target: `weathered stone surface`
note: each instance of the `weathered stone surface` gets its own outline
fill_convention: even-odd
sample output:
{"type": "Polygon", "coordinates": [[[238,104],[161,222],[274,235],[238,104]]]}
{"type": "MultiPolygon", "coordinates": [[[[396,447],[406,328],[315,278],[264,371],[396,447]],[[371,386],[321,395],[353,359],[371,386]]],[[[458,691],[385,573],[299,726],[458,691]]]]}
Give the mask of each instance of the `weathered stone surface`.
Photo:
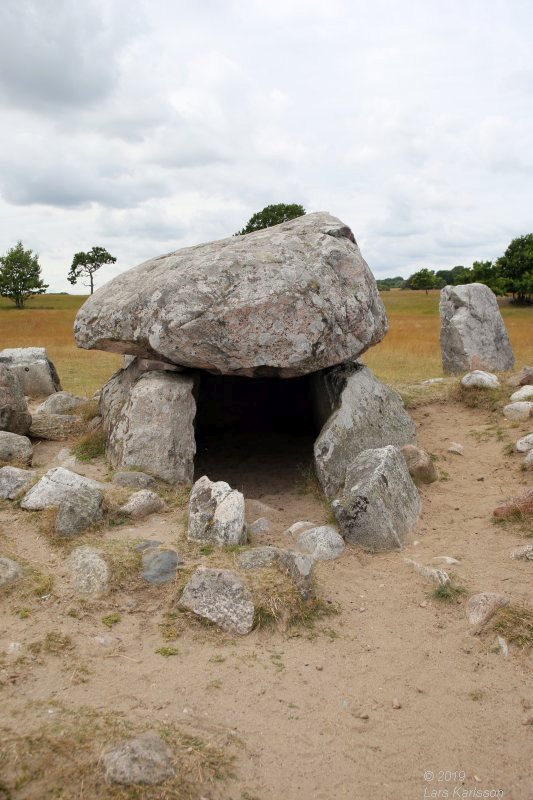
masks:
{"type": "Polygon", "coordinates": [[[62,441],[79,436],[85,431],[86,425],[79,416],[72,415],[50,414],[40,413],[33,415],[30,431],[30,435],[35,438],[39,438],[54,441],[62,441]]]}
{"type": "Polygon", "coordinates": [[[519,547],[514,549],[511,553],[511,558],[517,560],[529,560],[533,561],[533,542],[519,547]]]}
{"type": "Polygon", "coordinates": [[[103,387],[100,394],[99,403],[99,414],[102,418],[102,423],[106,432],[110,431],[117,425],[120,413],[122,408],[128,399],[133,386],[141,374],[136,358],[134,358],[128,366],[115,372],[103,387]]]}
{"type": "Polygon", "coordinates": [[[529,515],[533,514],[533,488],[528,490],[519,496],[502,504],[493,510],[493,516],[497,518],[503,519],[517,515],[529,515]]]}
{"type": "Polygon", "coordinates": [[[76,592],[90,596],[98,596],[103,594],[108,590],[110,573],[107,564],[98,551],[89,547],[83,546],[75,549],[72,553],[69,560],[69,567],[71,572],[73,588],[76,592]]]}
{"type": "Polygon", "coordinates": [[[469,598],[466,607],[466,613],[469,623],[473,625],[483,625],[490,620],[499,609],[509,604],[509,599],[503,595],[496,593],[486,592],[477,594],[469,598]]]}
{"type": "Polygon", "coordinates": [[[452,442],[448,448],[447,447],[447,452],[448,452],[455,455],[463,455],[464,453],[464,446],[461,444],[457,442],[452,442]]]}
{"type": "Polygon", "coordinates": [[[36,408],[36,413],[54,414],[67,415],[75,413],[79,407],[87,403],[87,399],[82,397],[75,396],[65,391],[58,391],[51,395],[42,403],[36,408]]]}
{"type": "Polygon", "coordinates": [[[33,453],[33,447],[30,440],[25,436],[5,431],[0,431],[0,464],[13,462],[27,465],[31,465],[33,453]]]}
{"type": "Polygon", "coordinates": [[[45,348],[37,347],[27,348],[10,348],[0,351],[0,363],[6,364],[19,380],[25,395],[32,397],[46,397],[61,389],[60,381],[54,365],[49,359],[45,348]]]}
{"type": "Polygon", "coordinates": [[[449,575],[444,570],[436,568],[428,567],[420,563],[408,558],[404,558],[405,563],[412,567],[415,571],[423,577],[440,585],[447,585],[450,581],[449,575]]]}
{"type": "Polygon", "coordinates": [[[533,469],[533,450],[530,450],[526,455],[526,456],[523,462],[523,466],[524,470],[533,469]]]}
{"type": "Polygon", "coordinates": [[[517,401],[519,402],[514,402],[507,405],[503,408],[503,414],[505,418],[511,421],[528,421],[533,415],[533,402],[529,401],[517,401]]]}
{"type": "Polygon", "coordinates": [[[362,451],[387,445],[400,446],[416,442],[415,425],[406,412],[400,397],[396,392],[377,380],[368,368],[357,364],[341,366],[314,378],[319,414],[326,421],[314,445],[315,466],[318,478],[327,497],[332,498],[338,493],[344,484],[348,467],[362,451]]]}
{"type": "Polygon", "coordinates": [[[259,569],[273,564],[277,561],[279,554],[279,549],[275,547],[266,545],[246,550],[238,555],[238,563],[241,568],[247,570],[259,569]]]}
{"type": "Polygon", "coordinates": [[[13,583],[19,580],[23,577],[23,571],[21,566],[16,562],[11,559],[4,557],[0,557],[0,589],[13,583]]]}
{"type": "Polygon", "coordinates": [[[229,570],[218,570],[199,567],[185,587],[179,602],[181,606],[202,617],[210,620],[225,631],[245,635],[252,630],[255,610],[250,591],[242,579],[235,573],[229,570]]]}
{"type": "Polygon", "coordinates": [[[260,535],[269,531],[271,527],[271,523],[268,519],[264,517],[260,517],[249,525],[248,526],[248,531],[250,535],[260,535]]]}
{"type": "Polygon", "coordinates": [[[112,482],[118,485],[128,488],[151,489],[157,485],[155,479],[151,476],[145,473],[137,471],[130,471],[126,472],[118,472],[113,477],[112,482]]]}
{"type": "Polygon", "coordinates": [[[499,387],[500,383],[496,375],[480,370],[475,370],[468,373],[461,378],[461,385],[465,388],[478,388],[495,389],[499,387]]]}
{"type": "Polygon", "coordinates": [[[28,434],[31,423],[31,418],[22,387],[16,375],[10,370],[6,364],[0,361],[0,430],[22,435],[28,434]]]}
{"type": "Polygon", "coordinates": [[[306,530],[318,527],[316,523],[308,521],[302,520],[303,521],[298,521],[292,524],[285,532],[286,535],[293,536],[297,534],[302,533],[306,530]]]}
{"type": "Polygon", "coordinates": [[[218,545],[246,544],[247,539],[244,499],[243,495],[222,481],[212,483],[206,475],[194,483],[189,502],[188,539],[195,541],[209,542],[218,545]]]}
{"type": "MultiPolygon", "coordinates": [[[[126,467],[137,467],[169,483],[190,483],[193,477],[194,467],[195,441],[193,423],[197,407],[193,395],[194,379],[188,376],[162,371],[153,371],[142,374],[132,386],[127,399],[116,414],[115,422],[110,427],[108,419],[104,425],[108,431],[107,454],[109,461],[115,468],[126,467]]],[[[118,401],[116,397],[112,413],[114,416],[118,401]]]]}
{"type": "Polygon", "coordinates": [[[519,439],[516,444],[515,447],[518,452],[527,452],[533,450],[533,432],[519,439]]]}
{"type": "Polygon", "coordinates": [[[329,525],[323,525],[304,532],[299,535],[297,539],[298,549],[303,552],[309,555],[316,560],[333,560],[341,556],[345,548],[344,540],[337,530],[337,529],[329,525]]]}
{"type": "Polygon", "coordinates": [[[314,592],[313,579],[314,558],[310,555],[282,549],[278,551],[277,564],[292,580],[303,599],[309,599],[314,592]]]}
{"type": "Polygon", "coordinates": [[[81,532],[99,520],[102,515],[103,495],[101,489],[103,485],[91,479],[86,478],[63,468],[59,467],[51,470],[25,495],[21,503],[21,508],[28,510],[40,510],[51,507],[58,509],[55,526],[56,532],[61,535],[73,535],[81,532]]]}
{"type": "Polygon", "coordinates": [[[127,502],[119,509],[122,513],[135,519],[139,519],[154,513],[162,512],[166,507],[165,501],[154,492],[147,490],[140,490],[131,496],[127,502]]]}
{"type": "Polygon", "coordinates": [[[455,374],[472,370],[503,371],[514,369],[514,357],[505,326],[494,294],[486,285],[475,283],[456,286],[447,286],[441,290],[440,303],[441,329],[440,340],[443,370],[447,373],[455,374]]]}
{"type": "Polygon", "coordinates": [[[401,547],[407,535],[416,524],[421,508],[419,494],[409,474],[405,460],[399,449],[393,446],[388,446],[383,448],[366,450],[358,456],[348,470],[343,492],[334,501],[332,505],[339,526],[347,541],[357,543],[370,550],[381,550],[401,547]]]}
{"type": "Polygon", "coordinates": [[[400,449],[405,460],[410,474],[416,484],[429,484],[438,480],[438,471],[430,455],[424,450],[413,445],[406,445],[400,449]]]}
{"type": "Polygon", "coordinates": [[[0,467],[0,499],[4,500],[6,499],[13,500],[29,488],[36,476],[35,472],[22,469],[10,466],[0,467]]]}
{"type": "Polygon", "coordinates": [[[182,559],[178,555],[176,551],[172,550],[161,550],[156,547],[150,547],[144,550],[142,557],[142,566],[141,577],[148,582],[154,585],[160,585],[169,582],[175,578],[178,564],[183,563],[182,559]]]}
{"type": "Polygon", "coordinates": [[[327,213],[314,213],[254,233],[181,250],[146,262],[114,279],[85,302],[75,321],[75,335],[78,346],[139,355],[223,374],[298,376],[353,359],[383,338],[387,328],[385,312],[373,278],[348,227],[327,213]]]}
{"type": "Polygon", "coordinates": [[[520,372],[514,375],[507,379],[507,384],[513,386],[521,386],[529,384],[533,384],[533,366],[524,366],[520,372]]]}
{"type": "Polygon", "coordinates": [[[126,785],[142,784],[147,785],[157,785],[173,777],[175,773],[169,748],[161,738],[150,732],[136,738],[122,741],[102,755],[102,761],[105,771],[105,777],[108,782],[126,785]]]}
{"type": "Polygon", "coordinates": [[[513,404],[515,402],[526,401],[533,401],[533,385],[525,385],[516,391],[511,395],[510,400],[513,404]]]}

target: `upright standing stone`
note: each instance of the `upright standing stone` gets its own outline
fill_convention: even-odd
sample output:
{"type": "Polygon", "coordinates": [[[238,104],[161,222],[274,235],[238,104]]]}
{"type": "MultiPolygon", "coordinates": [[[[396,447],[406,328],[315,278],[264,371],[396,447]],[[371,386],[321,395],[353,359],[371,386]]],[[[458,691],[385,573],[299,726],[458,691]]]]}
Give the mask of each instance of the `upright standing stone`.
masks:
{"type": "Polygon", "coordinates": [[[514,357],[511,346],[495,295],[488,287],[482,284],[474,283],[457,286],[447,286],[441,291],[440,302],[441,329],[440,338],[443,370],[447,373],[455,374],[473,370],[506,371],[514,368],[514,357]]]}
{"type": "Polygon", "coordinates": [[[390,445],[402,446],[416,442],[415,425],[405,410],[401,398],[394,390],[377,380],[368,368],[356,363],[341,366],[323,374],[314,377],[314,392],[319,418],[327,420],[314,444],[314,454],[317,476],[328,498],[334,497],[344,485],[348,468],[359,454],[365,450],[390,445]]]}
{"type": "Polygon", "coordinates": [[[105,423],[108,431],[107,455],[113,467],[119,469],[135,467],[169,483],[192,483],[194,468],[195,442],[193,425],[196,412],[196,405],[193,394],[194,382],[193,377],[165,371],[152,371],[142,374],[132,385],[126,400],[118,411],[113,409],[114,424],[105,423]]]}
{"type": "Polygon", "coordinates": [[[31,423],[31,417],[21,384],[16,375],[8,368],[7,364],[0,361],[0,430],[22,435],[26,435],[29,431],[31,423]]]}

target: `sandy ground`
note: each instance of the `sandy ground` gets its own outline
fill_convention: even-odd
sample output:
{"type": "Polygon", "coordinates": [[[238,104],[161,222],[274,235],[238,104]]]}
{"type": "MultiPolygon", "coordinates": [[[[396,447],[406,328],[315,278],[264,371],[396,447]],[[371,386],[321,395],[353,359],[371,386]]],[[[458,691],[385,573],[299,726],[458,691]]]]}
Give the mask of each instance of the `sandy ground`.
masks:
{"type": "MultiPolygon", "coordinates": [[[[133,729],[155,729],[170,722],[219,746],[235,758],[233,778],[199,786],[195,797],[228,800],[348,800],[494,796],[525,800],[533,798],[533,725],[523,724],[533,712],[532,658],[512,646],[506,659],[497,646],[495,635],[475,635],[465,618],[465,598],[450,604],[430,597],[432,586],[403,562],[406,556],[428,564],[441,554],[457,558],[456,579],[470,593],[495,590],[507,594],[513,603],[532,605],[532,563],[510,560],[510,549],[527,541],[520,527],[493,525],[490,513],[497,503],[531,486],[531,474],[520,471],[521,457],[503,451],[528,429],[453,403],[428,405],[412,412],[417,424],[419,444],[436,455],[443,480],[421,489],[424,512],[405,551],[368,555],[352,545],[338,561],[317,563],[316,572],[321,596],[340,612],[308,628],[267,628],[238,639],[198,625],[184,626],[175,642],[163,640],[160,624],[175,605],[175,587],[148,587],[137,580],[101,600],[81,604],[70,588],[64,547],[55,545],[31,515],[4,504],[0,509],[0,546],[4,553],[20,558],[55,577],[50,596],[22,600],[15,589],[0,597],[0,707],[4,757],[0,762],[0,798],[109,797],[106,787],[87,795],[79,782],[60,786],[54,771],[21,780],[13,737],[42,735],[48,725],[86,708],[99,715],[118,711],[133,729]],[[72,647],[58,654],[32,654],[27,645],[56,630],[71,637],[72,647]],[[446,453],[451,440],[465,445],[462,457],[446,453]],[[117,612],[121,620],[109,630],[102,622],[102,617],[117,612]],[[175,646],[178,654],[166,658],[155,651],[163,646],[175,646]]],[[[283,543],[285,528],[298,519],[325,520],[325,508],[313,495],[284,490],[280,472],[270,465],[242,482],[248,495],[272,507],[273,532],[261,537],[261,543],[283,543]]],[[[107,540],[158,539],[186,553],[183,511],[175,510],[138,524],[112,528],[104,534],[107,540]]],[[[47,443],[37,447],[37,466],[51,464],[61,445],[47,443]]],[[[99,474],[99,465],[87,468],[87,474],[99,474]]],[[[250,520],[259,514],[249,503],[250,520]]],[[[250,476],[254,468],[247,462],[244,472],[250,476]]],[[[72,760],[80,757],[73,741],[72,760]]]]}

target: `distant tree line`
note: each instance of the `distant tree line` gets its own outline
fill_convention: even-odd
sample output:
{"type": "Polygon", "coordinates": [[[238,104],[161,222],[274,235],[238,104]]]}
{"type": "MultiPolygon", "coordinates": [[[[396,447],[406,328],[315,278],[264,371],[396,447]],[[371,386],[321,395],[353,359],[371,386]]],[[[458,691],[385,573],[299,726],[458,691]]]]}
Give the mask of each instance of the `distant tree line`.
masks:
{"type": "Polygon", "coordinates": [[[377,280],[380,291],[387,291],[393,288],[420,290],[440,289],[447,285],[457,285],[469,283],[481,283],[486,285],[497,295],[511,294],[515,302],[522,304],[531,303],[533,299],[533,233],[512,240],[504,255],[494,261],[475,261],[470,269],[461,265],[449,269],[433,270],[426,268],[418,270],[405,280],[400,277],[377,280]]]}

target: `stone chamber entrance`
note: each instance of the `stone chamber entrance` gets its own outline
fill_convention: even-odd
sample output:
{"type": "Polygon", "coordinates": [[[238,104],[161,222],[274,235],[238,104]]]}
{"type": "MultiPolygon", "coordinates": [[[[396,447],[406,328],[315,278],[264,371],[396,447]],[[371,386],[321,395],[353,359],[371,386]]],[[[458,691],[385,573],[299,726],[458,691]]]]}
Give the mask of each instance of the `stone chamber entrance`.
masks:
{"type": "Polygon", "coordinates": [[[195,480],[205,474],[213,481],[223,480],[246,495],[254,497],[288,491],[297,491],[312,470],[313,445],[321,427],[313,402],[312,376],[285,379],[216,376],[202,371],[197,394],[195,480]]]}

